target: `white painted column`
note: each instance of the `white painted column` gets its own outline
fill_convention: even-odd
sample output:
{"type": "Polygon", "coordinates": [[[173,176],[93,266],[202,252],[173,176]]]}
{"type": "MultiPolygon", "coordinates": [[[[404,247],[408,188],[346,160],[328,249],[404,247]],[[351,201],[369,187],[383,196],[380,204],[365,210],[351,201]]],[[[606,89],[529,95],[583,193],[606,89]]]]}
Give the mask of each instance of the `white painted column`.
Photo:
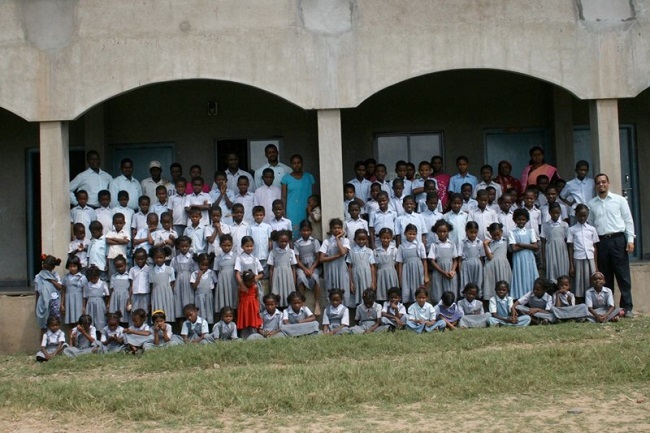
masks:
{"type": "Polygon", "coordinates": [[[592,153],[594,166],[593,170],[593,174],[604,173],[608,175],[610,182],[610,190],[618,194],[622,194],[621,175],[622,177],[621,164],[619,127],[617,99],[600,99],[598,100],[591,100],[589,104],[590,112],[590,124],[592,153]]]}
{"type": "Polygon", "coordinates": [[[62,259],[64,266],[67,253],[67,249],[70,238],[70,210],[69,187],[69,135],[67,122],[40,122],[40,158],[41,180],[41,222],[42,242],[41,253],[50,254],[62,259]]]}
{"type": "Polygon", "coordinates": [[[343,173],[342,150],[341,121],[340,110],[334,109],[317,111],[320,179],[322,219],[323,235],[328,232],[330,218],[343,218],[343,173]]]}
{"type": "Polygon", "coordinates": [[[572,95],[565,90],[558,87],[554,87],[553,91],[554,111],[554,129],[556,165],[561,176],[565,179],[570,179],[574,177],[575,165],[573,138],[573,124],[572,95]]]}

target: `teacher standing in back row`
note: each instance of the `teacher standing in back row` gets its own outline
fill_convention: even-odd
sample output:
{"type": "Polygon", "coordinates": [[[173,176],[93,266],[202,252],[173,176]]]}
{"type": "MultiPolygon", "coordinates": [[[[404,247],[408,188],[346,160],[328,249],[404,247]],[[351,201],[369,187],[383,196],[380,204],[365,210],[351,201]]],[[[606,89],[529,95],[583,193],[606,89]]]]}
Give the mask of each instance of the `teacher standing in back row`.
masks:
{"type": "Polygon", "coordinates": [[[631,280],[629,260],[629,256],[634,250],[635,233],[633,220],[627,200],[622,196],[609,191],[610,183],[607,175],[602,173],[595,176],[595,185],[597,194],[588,204],[590,211],[588,222],[596,228],[600,241],[597,245],[598,259],[598,269],[605,275],[605,286],[613,290],[614,276],[621,292],[619,305],[625,312],[625,317],[633,318],[633,305],[631,289],[631,280]]]}

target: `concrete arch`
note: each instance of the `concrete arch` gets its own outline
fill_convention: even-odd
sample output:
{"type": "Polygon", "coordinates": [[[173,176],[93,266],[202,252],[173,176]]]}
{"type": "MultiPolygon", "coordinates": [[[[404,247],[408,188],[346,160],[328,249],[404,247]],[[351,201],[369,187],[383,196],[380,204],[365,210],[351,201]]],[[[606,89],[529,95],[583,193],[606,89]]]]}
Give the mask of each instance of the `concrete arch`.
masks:
{"type": "Polygon", "coordinates": [[[366,92],[362,97],[357,106],[362,104],[369,99],[387,89],[396,85],[404,83],[410,80],[445,73],[452,73],[455,71],[491,71],[500,72],[508,74],[514,74],[548,83],[559,87],[570,93],[575,97],[580,98],[579,94],[580,90],[576,86],[562,82],[555,77],[550,76],[543,74],[533,74],[528,71],[524,71],[515,69],[507,69],[495,67],[459,67],[457,68],[443,69],[426,72],[419,74],[414,74],[397,81],[393,80],[379,88],[379,84],[373,93],[366,92]]]}

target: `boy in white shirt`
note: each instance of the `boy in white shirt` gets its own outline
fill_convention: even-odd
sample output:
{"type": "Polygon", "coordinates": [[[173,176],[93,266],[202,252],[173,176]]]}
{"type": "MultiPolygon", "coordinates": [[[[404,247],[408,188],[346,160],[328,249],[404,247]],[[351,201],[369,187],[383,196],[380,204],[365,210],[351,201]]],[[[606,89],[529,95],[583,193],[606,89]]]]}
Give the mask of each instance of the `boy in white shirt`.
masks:
{"type": "Polygon", "coordinates": [[[185,210],[186,186],[186,180],[183,178],[178,178],[175,183],[175,193],[169,200],[169,206],[171,210],[174,230],[179,236],[183,236],[188,217],[185,210]]]}
{"type": "Polygon", "coordinates": [[[109,277],[115,273],[114,259],[120,255],[127,258],[127,248],[131,238],[129,235],[128,230],[125,226],[125,220],[124,215],[120,213],[113,214],[113,229],[108,232],[105,237],[108,248],[108,253],[107,251],[109,277]]]}
{"type": "Polygon", "coordinates": [[[89,226],[91,222],[96,220],[96,215],[94,209],[87,205],[88,201],[88,193],[84,190],[77,190],[75,194],[78,204],[70,210],[70,218],[71,240],[74,239],[73,224],[78,223],[83,224],[87,233],[89,230],[89,226]]]}
{"type": "Polygon", "coordinates": [[[209,209],[212,203],[210,195],[207,193],[203,192],[204,181],[200,176],[192,179],[192,194],[186,196],[185,203],[185,209],[190,217],[187,223],[188,229],[191,223],[191,217],[190,212],[193,210],[199,210],[201,214],[200,223],[201,226],[205,226],[209,224],[209,214],[208,216],[209,209]]]}
{"type": "MultiPolygon", "coordinates": [[[[112,224],[112,210],[110,207],[111,196],[109,190],[101,190],[98,194],[99,207],[95,209],[96,219],[98,221],[102,224],[103,228],[103,234],[105,235],[109,230],[112,224]]],[[[90,233],[87,230],[86,233],[90,233]]]]}
{"type": "Polygon", "coordinates": [[[160,185],[156,187],[156,194],[157,202],[153,205],[152,211],[158,215],[160,222],[162,214],[170,210],[168,198],[167,193],[167,187],[164,185],[160,185]]]}
{"type": "Polygon", "coordinates": [[[263,170],[262,178],[263,184],[256,189],[254,195],[254,206],[263,206],[265,210],[265,222],[268,223],[273,219],[273,201],[281,199],[281,189],[278,187],[273,185],[275,175],[273,169],[267,168],[263,170]]]}
{"type": "Polygon", "coordinates": [[[138,212],[134,214],[130,225],[133,237],[143,228],[147,227],[147,215],[149,214],[150,204],[150,197],[142,195],[138,199],[138,212]]]}

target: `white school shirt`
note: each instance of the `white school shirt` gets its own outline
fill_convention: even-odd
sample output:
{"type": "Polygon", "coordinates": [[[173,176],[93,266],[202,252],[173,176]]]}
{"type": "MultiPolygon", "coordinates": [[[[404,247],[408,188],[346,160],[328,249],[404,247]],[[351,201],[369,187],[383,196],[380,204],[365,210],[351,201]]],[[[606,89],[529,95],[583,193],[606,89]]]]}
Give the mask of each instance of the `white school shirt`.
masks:
{"type": "MultiPolygon", "coordinates": [[[[208,253],[215,253],[215,255],[221,254],[222,250],[220,246],[220,236],[216,236],[213,242],[208,244],[208,253]]],[[[210,225],[205,227],[204,234],[207,244],[207,239],[212,236],[215,231],[214,225],[210,225]]],[[[222,220],[220,224],[221,225],[220,229],[222,234],[231,234],[230,226],[226,224],[222,220]]]]}
{"type": "Polygon", "coordinates": [[[88,205],[92,207],[99,207],[98,194],[101,190],[107,190],[112,180],[112,176],[99,168],[97,173],[90,168],[87,168],[86,170],[78,174],[69,184],[70,198],[70,203],[75,206],[78,204],[74,192],[78,190],[85,190],[88,194],[88,205]]]}
{"type": "Polygon", "coordinates": [[[139,210],[138,212],[134,214],[132,220],[130,228],[135,229],[136,233],[143,228],[147,228],[147,217],[150,212],[146,214],[139,210]]]}
{"type": "MultiPolygon", "coordinates": [[[[132,239],[137,240],[144,239],[148,239],[149,232],[149,228],[142,228],[137,232],[135,237],[132,239]]],[[[147,253],[148,256],[150,250],[153,246],[147,240],[146,242],[138,244],[139,245],[134,245],[134,251],[140,248],[144,249],[147,253]]]]}
{"type": "Polygon", "coordinates": [[[88,281],[83,289],[83,298],[88,298],[88,292],[91,288],[94,289],[100,289],[102,294],[102,296],[106,297],[110,295],[107,284],[103,281],[101,279],[94,283],[88,281]]]}
{"type": "Polygon", "coordinates": [[[455,243],[454,243],[449,240],[445,241],[446,242],[439,241],[435,243],[431,244],[427,258],[434,260],[436,260],[438,256],[438,251],[442,249],[452,249],[452,257],[455,258],[460,256],[460,254],[455,243]]]}
{"type": "Polygon", "coordinates": [[[379,262],[378,261],[377,257],[382,256],[389,256],[392,260],[395,265],[397,256],[398,249],[393,243],[389,244],[388,248],[384,249],[380,242],[378,247],[374,250],[375,259],[375,263],[379,262]]]}
{"type": "Polygon", "coordinates": [[[181,254],[180,252],[172,259],[171,264],[173,267],[176,263],[181,264],[191,263],[190,270],[190,274],[197,268],[197,264],[194,262],[193,257],[191,251],[186,254],[181,254]]]}
{"type": "Polygon", "coordinates": [[[123,338],[124,334],[124,329],[123,327],[118,325],[115,329],[116,330],[112,330],[107,326],[105,326],[101,331],[101,333],[100,342],[104,343],[107,342],[108,338],[111,337],[123,338]]]}
{"type": "Polygon", "coordinates": [[[497,201],[502,194],[502,190],[501,185],[493,181],[492,180],[489,184],[484,181],[481,181],[474,187],[472,195],[472,198],[476,198],[477,192],[482,189],[487,189],[487,187],[491,187],[495,188],[496,192],[496,199],[497,201]]]}
{"type": "Polygon", "coordinates": [[[428,321],[435,320],[437,315],[434,306],[428,302],[425,302],[421,308],[417,302],[408,307],[408,319],[411,321],[419,320],[423,320],[428,321]]]}
{"type": "Polygon", "coordinates": [[[436,209],[435,211],[431,211],[427,208],[420,213],[420,214],[428,230],[426,234],[426,241],[427,247],[438,240],[437,235],[433,230],[433,227],[437,221],[444,218],[444,214],[440,212],[436,209]]]}
{"type": "Polygon", "coordinates": [[[256,188],[254,195],[254,206],[263,206],[265,209],[265,213],[264,222],[269,223],[274,217],[272,210],[272,205],[275,200],[281,200],[281,191],[280,187],[274,185],[270,186],[270,187],[264,184],[256,188]]]}
{"type": "MultiPolygon", "coordinates": [[[[518,299],[519,304],[524,306],[528,305],[531,299],[535,297],[536,297],[533,292],[532,290],[531,290],[518,299]]],[[[546,293],[544,293],[541,299],[543,299],[546,303],[545,311],[546,310],[551,310],[553,306],[553,300],[552,296],[546,293]]]]}
{"type": "Polygon", "coordinates": [[[411,242],[405,239],[400,245],[397,252],[396,259],[396,263],[403,263],[403,258],[402,249],[417,249],[418,253],[418,257],[423,260],[426,259],[426,252],[423,244],[417,241],[411,242]]]}
{"type": "Polygon", "coordinates": [[[242,220],[242,222],[238,224],[235,221],[230,227],[230,232],[233,239],[233,251],[238,255],[242,250],[241,242],[243,237],[251,235],[250,225],[246,221],[242,220]]]}
{"type": "MultiPolygon", "coordinates": [[[[208,206],[212,204],[212,200],[209,194],[204,192],[201,192],[198,194],[193,193],[185,196],[185,201],[184,205],[186,209],[194,205],[203,205],[207,202],[208,206]]],[[[201,216],[200,225],[209,225],[209,219],[208,210],[201,210],[201,216]]],[[[191,226],[191,220],[188,212],[188,216],[186,224],[188,227],[191,226]]]]}
{"type": "Polygon", "coordinates": [[[421,241],[423,233],[425,236],[429,233],[430,229],[427,225],[424,219],[420,214],[413,212],[409,214],[405,212],[403,214],[397,217],[395,224],[395,235],[404,238],[405,234],[405,230],[408,224],[412,224],[416,226],[417,230],[417,235],[416,240],[421,241]]]}
{"type": "Polygon", "coordinates": [[[405,306],[400,302],[398,302],[397,307],[397,309],[392,308],[390,304],[390,301],[385,301],[383,305],[382,312],[397,316],[397,314],[400,314],[400,318],[401,317],[407,314],[407,312],[405,306]]]}
{"type": "Polygon", "coordinates": [[[591,286],[585,293],[585,303],[588,308],[594,308],[594,305],[605,305],[608,307],[612,307],[615,305],[612,290],[604,286],[599,293],[591,286]]]}
{"type": "Polygon", "coordinates": [[[483,242],[482,242],[477,238],[473,241],[472,241],[468,239],[464,239],[462,249],[458,250],[459,257],[460,255],[464,261],[466,258],[464,252],[465,248],[463,247],[467,244],[476,246],[479,251],[479,257],[484,257],[485,255],[485,251],[483,246],[483,242]]]}
{"type": "MultiPolygon", "coordinates": [[[[77,344],[79,344],[78,337],[81,336],[85,338],[78,329],[76,325],[72,330],[70,334],[71,342],[73,338],[77,339],[77,344]]],[[[92,338],[96,339],[97,331],[94,325],[91,324],[88,333],[92,338]]]]}
{"type": "Polygon", "coordinates": [[[191,224],[186,227],[184,231],[184,236],[189,237],[192,241],[190,248],[191,252],[198,254],[207,252],[207,246],[205,234],[206,227],[200,223],[197,227],[193,227],[191,224]]]}
{"type": "Polygon", "coordinates": [[[172,211],[173,225],[180,225],[185,226],[187,223],[188,217],[185,210],[185,194],[181,195],[175,195],[169,198],[168,201],[171,211],[172,211]]]}
{"type": "MultiPolygon", "coordinates": [[[[116,280],[129,280],[129,276],[128,272],[121,273],[117,272],[114,274],[113,274],[109,283],[113,283],[116,280]]],[[[111,286],[108,288],[112,289],[114,288],[112,284],[108,284],[111,286]]]]}
{"type": "MultiPolygon", "coordinates": [[[[107,259],[113,259],[120,255],[124,256],[126,259],[127,253],[127,244],[115,245],[110,245],[107,243],[108,248],[107,255],[107,259]]],[[[123,239],[130,240],[130,234],[127,228],[124,228],[118,232],[111,230],[105,237],[105,239],[123,239]]]]}
{"type": "Polygon", "coordinates": [[[141,183],[142,194],[148,196],[152,201],[156,196],[156,190],[158,186],[165,186],[168,192],[168,197],[170,197],[169,190],[175,190],[170,182],[166,178],[161,177],[159,181],[155,182],[151,176],[142,180],[141,183]]]}
{"type": "MultiPolygon", "coordinates": [[[[324,239],[318,252],[326,255],[327,256],[330,246],[336,245],[336,240],[334,236],[329,236],[328,238],[324,239]]],[[[348,239],[344,237],[345,238],[341,238],[341,243],[347,254],[350,248],[350,243],[348,239]]]]}
{"type": "Polygon", "coordinates": [[[575,306],[575,296],[574,294],[570,292],[562,293],[558,291],[558,292],[554,293],[553,298],[553,305],[555,305],[559,297],[561,304],[562,307],[569,306],[575,306]]]}
{"type": "MultiPolygon", "coordinates": [[[[470,211],[468,217],[468,221],[475,221],[478,225],[478,239],[482,240],[491,239],[491,237],[487,229],[490,224],[499,222],[497,214],[492,210],[487,208],[483,211],[478,207],[470,211]]],[[[454,230],[461,230],[465,231],[465,227],[458,227],[454,226],[454,230]]]]}
{"type": "Polygon", "coordinates": [[[282,320],[283,313],[276,309],[273,314],[269,314],[265,308],[260,314],[263,322],[262,329],[266,331],[274,331],[278,330],[282,320]],[[278,319],[276,323],[277,326],[274,328],[268,328],[267,326],[276,318],[278,319]]]}
{"type": "MultiPolygon", "coordinates": [[[[423,188],[426,181],[430,180],[434,182],[435,184],[435,189],[437,192],[438,188],[438,183],[436,179],[431,177],[427,179],[418,178],[413,180],[412,183],[412,190],[414,190],[418,188],[423,188]]],[[[426,192],[422,191],[424,192],[419,193],[415,196],[416,200],[416,202],[425,201],[426,199],[426,192]]]]}
{"type": "Polygon", "coordinates": [[[181,335],[189,335],[189,331],[190,329],[194,330],[194,326],[198,323],[201,327],[201,334],[203,335],[211,333],[208,327],[208,322],[200,316],[196,316],[196,321],[193,323],[188,320],[186,320],[181,328],[181,335]]]}
{"type": "Polygon", "coordinates": [[[104,236],[97,239],[91,239],[88,248],[88,265],[95,265],[102,271],[106,271],[106,244],[104,236]]]}
{"type": "MultiPolygon", "coordinates": [[[[541,221],[542,225],[552,219],[550,215],[549,208],[549,203],[540,208],[541,217],[541,221]]],[[[565,220],[569,218],[570,212],[570,208],[565,204],[561,202],[556,201],[560,206],[561,209],[560,220],[565,220]]]]}
{"type": "MultiPolygon", "coordinates": [[[[226,224],[232,224],[232,215],[231,210],[228,206],[225,198],[223,198],[218,204],[222,212],[222,222],[226,224]]],[[[217,202],[221,196],[221,193],[215,183],[212,189],[209,194],[211,198],[213,204],[217,203],[217,202]]],[[[231,203],[234,203],[235,194],[231,189],[226,188],[226,196],[231,203]]]]}
{"type": "Polygon", "coordinates": [[[396,197],[398,196],[391,195],[389,202],[389,207],[395,212],[398,217],[404,214],[403,201],[404,197],[407,195],[403,193],[401,197],[396,197]]]}
{"type": "Polygon", "coordinates": [[[274,166],[267,162],[255,170],[254,176],[255,184],[255,191],[260,188],[266,186],[263,180],[263,173],[265,169],[269,168],[274,171],[274,179],[272,185],[281,188],[281,181],[284,176],[291,173],[292,171],[290,167],[278,161],[277,165],[274,166]]]}
{"type": "Polygon", "coordinates": [[[343,326],[349,326],[350,323],[349,318],[349,309],[342,304],[340,304],[336,307],[331,306],[333,305],[329,305],[326,310],[322,317],[322,324],[323,326],[327,325],[329,328],[330,324],[329,315],[327,314],[328,310],[332,312],[332,314],[339,315],[342,313],[341,324],[343,326]]]}
{"type": "Polygon", "coordinates": [[[350,215],[348,209],[349,204],[353,202],[355,200],[353,199],[349,200],[344,200],[343,203],[343,212],[344,220],[349,219],[350,217],[350,215]]]}
{"type": "Polygon", "coordinates": [[[150,288],[149,273],[151,268],[147,265],[141,268],[135,264],[129,271],[128,275],[132,285],[132,294],[150,294],[150,288]]]}
{"type": "Polygon", "coordinates": [[[250,270],[256,275],[257,275],[263,272],[263,268],[259,260],[255,257],[246,253],[242,253],[236,257],[234,269],[240,273],[246,270],[250,270]]]}
{"type": "Polygon", "coordinates": [[[378,237],[379,231],[383,228],[389,228],[395,235],[395,224],[397,217],[397,215],[395,211],[389,208],[388,208],[386,212],[379,210],[371,214],[369,225],[371,227],[374,229],[375,237],[378,237]]]}
{"type": "MultiPolygon", "coordinates": [[[[368,264],[371,265],[375,265],[376,263],[374,252],[371,250],[366,246],[362,247],[355,243],[353,243],[351,249],[352,247],[352,252],[357,253],[361,253],[367,251],[369,251],[374,254],[370,254],[368,264]]],[[[350,256],[350,253],[346,258],[346,263],[351,264],[352,264],[352,260],[350,256]]]]}
{"type": "Polygon", "coordinates": [[[542,192],[540,191],[535,202],[535,207],[536,205],[539,209],[540,208],[548,203],[548,201],[546,195],[542,192]]]}
{"type": "Polygon", "coordinates": [[[374,301],[372,307],[367,307],[364,302],[357,305],[356,310],[355,317],[355,321],[359,324],[363,322],[376,322],[377,319],[381,319],[382,315],[382,306],[375,302],[374,301]],[[366,320],[361,320],[362,316],[361,313],[365,311],[366,320]],[[376,319],[371,319],[369,318],[374,316],[376,319]]]}
{"type": "Polygon", "coordinates": [[[279,220],[274,218],[268,223],[271,227],[272,231],[276,231],[285,230],[292,231],[292,221],[284,217],[281,217],[279,220]]]}
{"type": "Polygon", "coordinates": [[[168,212],[170,211],[170,207],[169,198],[168,201],[164,204],[157,202],[154,204],[150,210],[150,212],[153,212],[157,214],[159,218],[159,225],[161,224],[160,220],[163,213],[168,212]]]}
{"type": "MultiPolygon", "coordinates": [[[[425,199],[417,201],[417,207],[416,211],[421,214],[427,211],[428,211],[428,206],[426,203],[426,196],[425,199]]],[[[443,212],[442,200],[439,200],[437,205],[436,208],[436,212],[442,214],[443,212]]]]}
{"type": "Polygon", "coordinates": [[[143,323],[140,327],[136,327],[135,325],[132,325],[127,329],[135,331],[140,331],[149,332],[151,335],[151,329],[147,323],[143,323]]]}
{"type": "Polygon", "coordinates": [[[282,320],[288,320],[291,322],[291,317],[297,320],[301,320],[309,317],[313,315],[310,309],[306,306],[302,306],[296,314],[292,307],[289,307],[284,310],[282,314],[282,320]]]}
{"type": "Polygon", "coordinates": [[[66,343],[64,332],[60,329],[53,333],[51,330],[47,329],[47,330],[43,336],[41,342],[41,347],[46,347],[49,345],[57,345],[60,343],[66,343]]]}
{"type": "Polygon", "coordinates": [[[234,174],[228,169],[226,169],[227,181],[227,187],[233,191],[238,191],[238,187],[237,184],[240,176],[244,176],[248,178],[249,182],[249,192],[254,192],[256,188],[255,187],[255,183],[253,177],[249,173],[239,168],[234,174]]]}
{"type": "MultiPolygon", "coordinates": [[[[214,271],[210,269],[208,269],[202,274],[201,279],[201,281],[208,280],[210,280],[212,285],[214,286],[217,282],[218,278],[217,272],[214,271]]],[[[191,285],[192,284],[196,284],[199,271],[200,270],[196,270],[191,273],[190,280],[191,285]]]]}
{"type": "Polygon", "coordinates": [[[297,265],[297,260],[296,255],[294,250],[287,246],[284,250],[279,247],[274,248],[275,253],[268,256],[268,262],[267,262],[269,266],[275,266],[275,254],[290,254],[288,255],[290,256],[289,261],[290,265],[294,266],[297,265]]]}
{"type": "Polygon", "coordinates": [[[599,238],[595,228],[587,223],[583,224],[577,223],[568,228],[567,237],[567,243],[573,244],[573,252],[574,250],[573,258],[577,260],[594,259],[595,244],[599,242],[599,238]]]}
{"type": "MultiPolygon", "coordinates": [[[[154,244],[160,244],[167,241],[173,236],[174,240],[178,237],[176,232],[172,229],[173,230],[167,230],[160,228],[152,233],[152,237],[154,241],[154,244]]],[[[171,246],[167,245],[173,250],[175,249],[173,243],[171,246]]]]}
{"type": "Polygon", "coordinates": [[[529,229],[525,227],[521,229],[517,227],[511,231],[509,235],[508,241],[509,245],[512,245],[517,243],[517,241],[515,237],[516,234],[526,234],[527,231],[531,231],[531,234],[530,243],[536,242],[539,240],[535,231],[529,229]]]}
{"type": "Polygon", "coordinates": [[[562,227],[566,229],[568,229],[568,225],[565,221],[559,220],[555,222],[551,220],[547,222],[549,223],[543,223],[540,235],[540,239],[545,239],[548,237],[548,233],[546,233],[549,229],[551,227],[562,227]]]}
{"type": "Polygon", "coordinates": [[[360,217],[356,220],[352,220],[354,219],[349,218],[345,221],[344,226],[346,236],[349,240],[353,240],[355,236],[356,231],[359,229],[364,229],[368,232],[368,223],[360,217]]]}
{"type": "Polygon", "coordinates": [[[489,299],[489,313],[493,314],[497,313],[497,302],[503,305],[507,305],[508,314],[511,314],[513,303],[514,305],[514,300],[512,296],[506,295],[505,298],[500,298],[496,295],[489,299]]]}
{"type": "Polygon", "coordinates": [[[253,222],[250,226],[250,234],[254,241],[254,246],[253,255],[260,260],[266,260],[269,256],[269,241],[271,234],[272,229],[270,225],[264,222],[260,224],[253,222]]]}
{"type": "Polygon", "coordinates": [[[531,210],[524,206],[522,206],[521,209],[526,209],[529,213],[529,220],[526,224],[525,228],[533,229],[537,235],[540,233],[540,227],[542,223],[541,218],[541,212],[538,208],[534,207],[531,210]]]}
{"type": "Polygon", "coordinates": [[[154,274],[157,274],[166,273],[168,267],[172,270],[169,274],[168,282],[170,283],[175,281],[175,273],[174,269],[170,267],[163,263],[162,266],[154,265],[153,270],[154,274]]]}
{"type": "Polygon", "coordinates": [[[362,210],[364,214],[370,215],[374,212],[378,211],[379,209],[379,205],[377,201],[373,199],[370,199],[365,205],[363,210],[362,210]]]}
{"type": "Polygon", "coordinates": [[[355,189],[355,196],[366,202],[370,196],[370,188],[372,184],[369,180],[364,178],[360,182],[356,177],[346,183],[354,185],[355,189]]]}
{"type": "Polygon", "coordinates": [[[466,201],[464,199],[461,208],[461,210],[466,212],[468,213],[477,208],[478,207],[478,203],[475,199],[471,198],[470,199],[466,201]]]}
{"type": "Polygon", "coordinates": [[[444,220],[451,224],[455,228],[449,234],[449,238],[452,242],[456,243],[458,248],[462,248],[462,243],[466,238],[466,232],[464,228],[469,220],[469,216],[466,212],[461,209],[458,213],[451,211],[445,214],[444,215],[444,220]],[[463,229],[457,229],[462,227],[463,229]]]}
{"type": "Polygon", "coordinates": [[[116,213],[120,213],[124,215],[125,223],[124,227],[129,228],[133,228],[133,223],[135,211],[128,207],[123,207],[118,205],[118,206],[112,208],[111,219],[111,224],[108,230],[112,230],[112,218],[116,213]]]}
{"type": "MultiPolygon", "coordinates": [[[[111,206],[114,207],[119,206],[118,195],[119,191],[126,191],[129,195],[128,207],[134,210],[138,208],[138,201],[140,196],[142,196],[142,190],[140,182],[133,177],[127,179],[123,174],[112,179],[108,189],[111,194],[111,206]]],[[[149,199],[155,198],[155,195],[149,199]]]]}
{"type": "Polygon", "coordinates": [[[573,209],[579,204],[587,204],[595,195],[595,182],[593,178],[585,177],[582,181],[577,178],[572,179],[566,183],[560,194],[560,197],[568,201],[573,209]]]}
{"type": "Polygon", "coordinates": [[[90,223],[96,220],[96,214],[94,209],[89,206],[86,206],[83,208],[77,205],[70,210],[70,220],[72,224],[80,223],[83,224],[87,235],[90,234],[89,227],[90,223]]]}
{"type": "Polygon", "coordinates": [[[79,258],[82,268],[88,266],[88,249],[90,242],[88,238],[84,238],[86,239],[80,240],[76,239],[70,242],[68,250],[68,254],[74,254],[79,258]],[[81,243],[86,251],[79,251],[78,248],[81,243]]]}
{"type": "Polygon", "coordinates": [[[381,190],[385,192],[390,196],[392,193],[391,183],[390,182],[386,180],[382,181],[376,180],[376,181],[372,183],[379,183],[381,186],[381,190]]]}
{"type": "MultiPolygon", "coordinates": [[[[112,226],[112,209],[109,207],[100,207],[96,209],[95,208],[96,220],[102,224],[102,234],[105,235],[111,230],[112,226]]],[[[88,237],[88,231],[87,234],[88,237]]]]}
{"type": "Polygon", "coordinates": [[[507,214],[500,209],[497,213],[498,222],[503,225],[503,237],[508,239],[510,231],[516,228],[516,224],[513,219],[513,212],[511,209],[507,214]]]}
{"type": "Polygon", "coordinates": [[[252,210],[254,206],[254,196],[250,191],[243,195],[238,192],[235,196],[234,203],[238,203],[244,205],[244,221],[250,224],[254,222],[252,210]]]}

